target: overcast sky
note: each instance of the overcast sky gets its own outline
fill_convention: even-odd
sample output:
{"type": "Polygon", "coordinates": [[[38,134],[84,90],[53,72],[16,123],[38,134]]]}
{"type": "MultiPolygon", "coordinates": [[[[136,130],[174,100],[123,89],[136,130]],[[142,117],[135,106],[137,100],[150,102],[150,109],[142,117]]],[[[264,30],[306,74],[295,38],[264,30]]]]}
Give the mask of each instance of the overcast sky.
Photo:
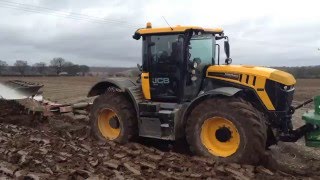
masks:
{"type": "Polygon", "coordinates": [[[183,0],[179,1],[167,0],[54,0],[0,0],[0,59],[12,64],[17,60],[26,60],[31,64],[42,61],[47,63],[54,57],[62,57],[69,61],[92,66],[134,66],[141,61],[141,41],[132,40],[132,35],[137,28],[144,27],[147,21],[152,22],[153,26],[167,26],[162,17],[163,15],[171,25],[194,25],[206,27],[222,27],[229,37],[231,45],[231,53],[234,64],[249,64],[269,66],[287,66],[320,65],[320,11],[320,0],[314,0],[297,1],[291,0],[236,0],[232,1],[226,0],[220,1],[183,0]]]}

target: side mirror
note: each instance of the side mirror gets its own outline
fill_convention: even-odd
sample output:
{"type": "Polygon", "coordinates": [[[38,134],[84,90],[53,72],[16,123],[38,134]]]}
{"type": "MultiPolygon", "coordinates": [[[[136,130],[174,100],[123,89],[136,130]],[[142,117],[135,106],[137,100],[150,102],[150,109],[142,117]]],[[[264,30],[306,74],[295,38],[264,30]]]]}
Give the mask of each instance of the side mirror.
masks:
{"type": "Polygon", "coordinates": [[[230,58],[230,47],[228,39],[225,41],[224,42],[224,48],[226,55],[227,59],[230,58]]]}
{"type": "Polygon", "coordinates": [[[230,58],[228,58],[225,60],[225,64],[228,65],[232,63],[232,59],[230,58]]]}
{"type": "Polygon", "coordinates": [[[132,37],[134,38],[132,39],[138,40],[142,37],[141,36],[140,34],[136,32],[132,37]]]}
{"type": "Polygon", "coordinates": [[[137,66],[140,72],[141,71],[142,73],[142,66],[139,64],[137,64],[137,66]]]}

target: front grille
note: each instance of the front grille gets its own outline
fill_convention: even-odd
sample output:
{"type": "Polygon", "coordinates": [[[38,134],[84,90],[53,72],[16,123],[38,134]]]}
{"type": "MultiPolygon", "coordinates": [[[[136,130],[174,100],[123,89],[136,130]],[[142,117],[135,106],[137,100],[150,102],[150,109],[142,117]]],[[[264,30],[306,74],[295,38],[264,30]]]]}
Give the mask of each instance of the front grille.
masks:
{"type": "Polygon", "coordinates": [[[276,111],[288,111],[290,106],[291,106],[293,100],[294,90],[294,86],[286,86],[277,82],[269,80],[266,81],[266,86],[265,88],[268,95],[275,108],[276,111]]]}

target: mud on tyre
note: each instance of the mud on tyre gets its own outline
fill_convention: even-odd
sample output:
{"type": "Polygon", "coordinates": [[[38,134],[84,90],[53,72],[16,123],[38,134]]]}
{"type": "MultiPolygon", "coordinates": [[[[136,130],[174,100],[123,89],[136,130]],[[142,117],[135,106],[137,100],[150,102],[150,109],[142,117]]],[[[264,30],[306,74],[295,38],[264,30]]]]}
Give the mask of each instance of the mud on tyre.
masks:
{"type": "Polygon", "coordinates": [[[137,126],[137,121],[136,114],[135,110],[133,106],[125,96],[123,93],[115,92],[108,92],[108,93],[98,96],[95,100],[92,106],[90,113],[90,120],[92,132],[93,136],[102,141],[111,140],[120,143],[125,143],[137,136],[138,131],[137,126]]]}
{"type": "Polygon", "coordinates": [[[195,107],[192,111],[187,122],[186,129],[186,137],[190,147],[191,151],[198,155],[213,157],[226,162],[234,162],[248,164],[255,164],[259,163],[265,151],[267,135],[267,130],[264,118],[259,111],[258,111],[249,103],[240,98],[224,98],[221,97],[205,100],[195,107]]]}

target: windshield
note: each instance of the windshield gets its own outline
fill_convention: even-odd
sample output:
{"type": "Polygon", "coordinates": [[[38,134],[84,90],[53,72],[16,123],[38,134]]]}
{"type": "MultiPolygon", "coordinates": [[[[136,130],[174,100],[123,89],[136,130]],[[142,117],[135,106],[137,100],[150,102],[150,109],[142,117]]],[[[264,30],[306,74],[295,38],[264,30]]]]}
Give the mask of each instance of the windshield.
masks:
{"type": "Polygon", "coordinates": [[[190,41],[190,47],[189,45],[190,51],[189,49],[190,56],[189,60],[192,61],[197,58],[200,59],[202,65],[214,64],[215,50],[215,39],[213,35],[211,34],[203,34],[199,35],[193,35],[190,41]]]}

